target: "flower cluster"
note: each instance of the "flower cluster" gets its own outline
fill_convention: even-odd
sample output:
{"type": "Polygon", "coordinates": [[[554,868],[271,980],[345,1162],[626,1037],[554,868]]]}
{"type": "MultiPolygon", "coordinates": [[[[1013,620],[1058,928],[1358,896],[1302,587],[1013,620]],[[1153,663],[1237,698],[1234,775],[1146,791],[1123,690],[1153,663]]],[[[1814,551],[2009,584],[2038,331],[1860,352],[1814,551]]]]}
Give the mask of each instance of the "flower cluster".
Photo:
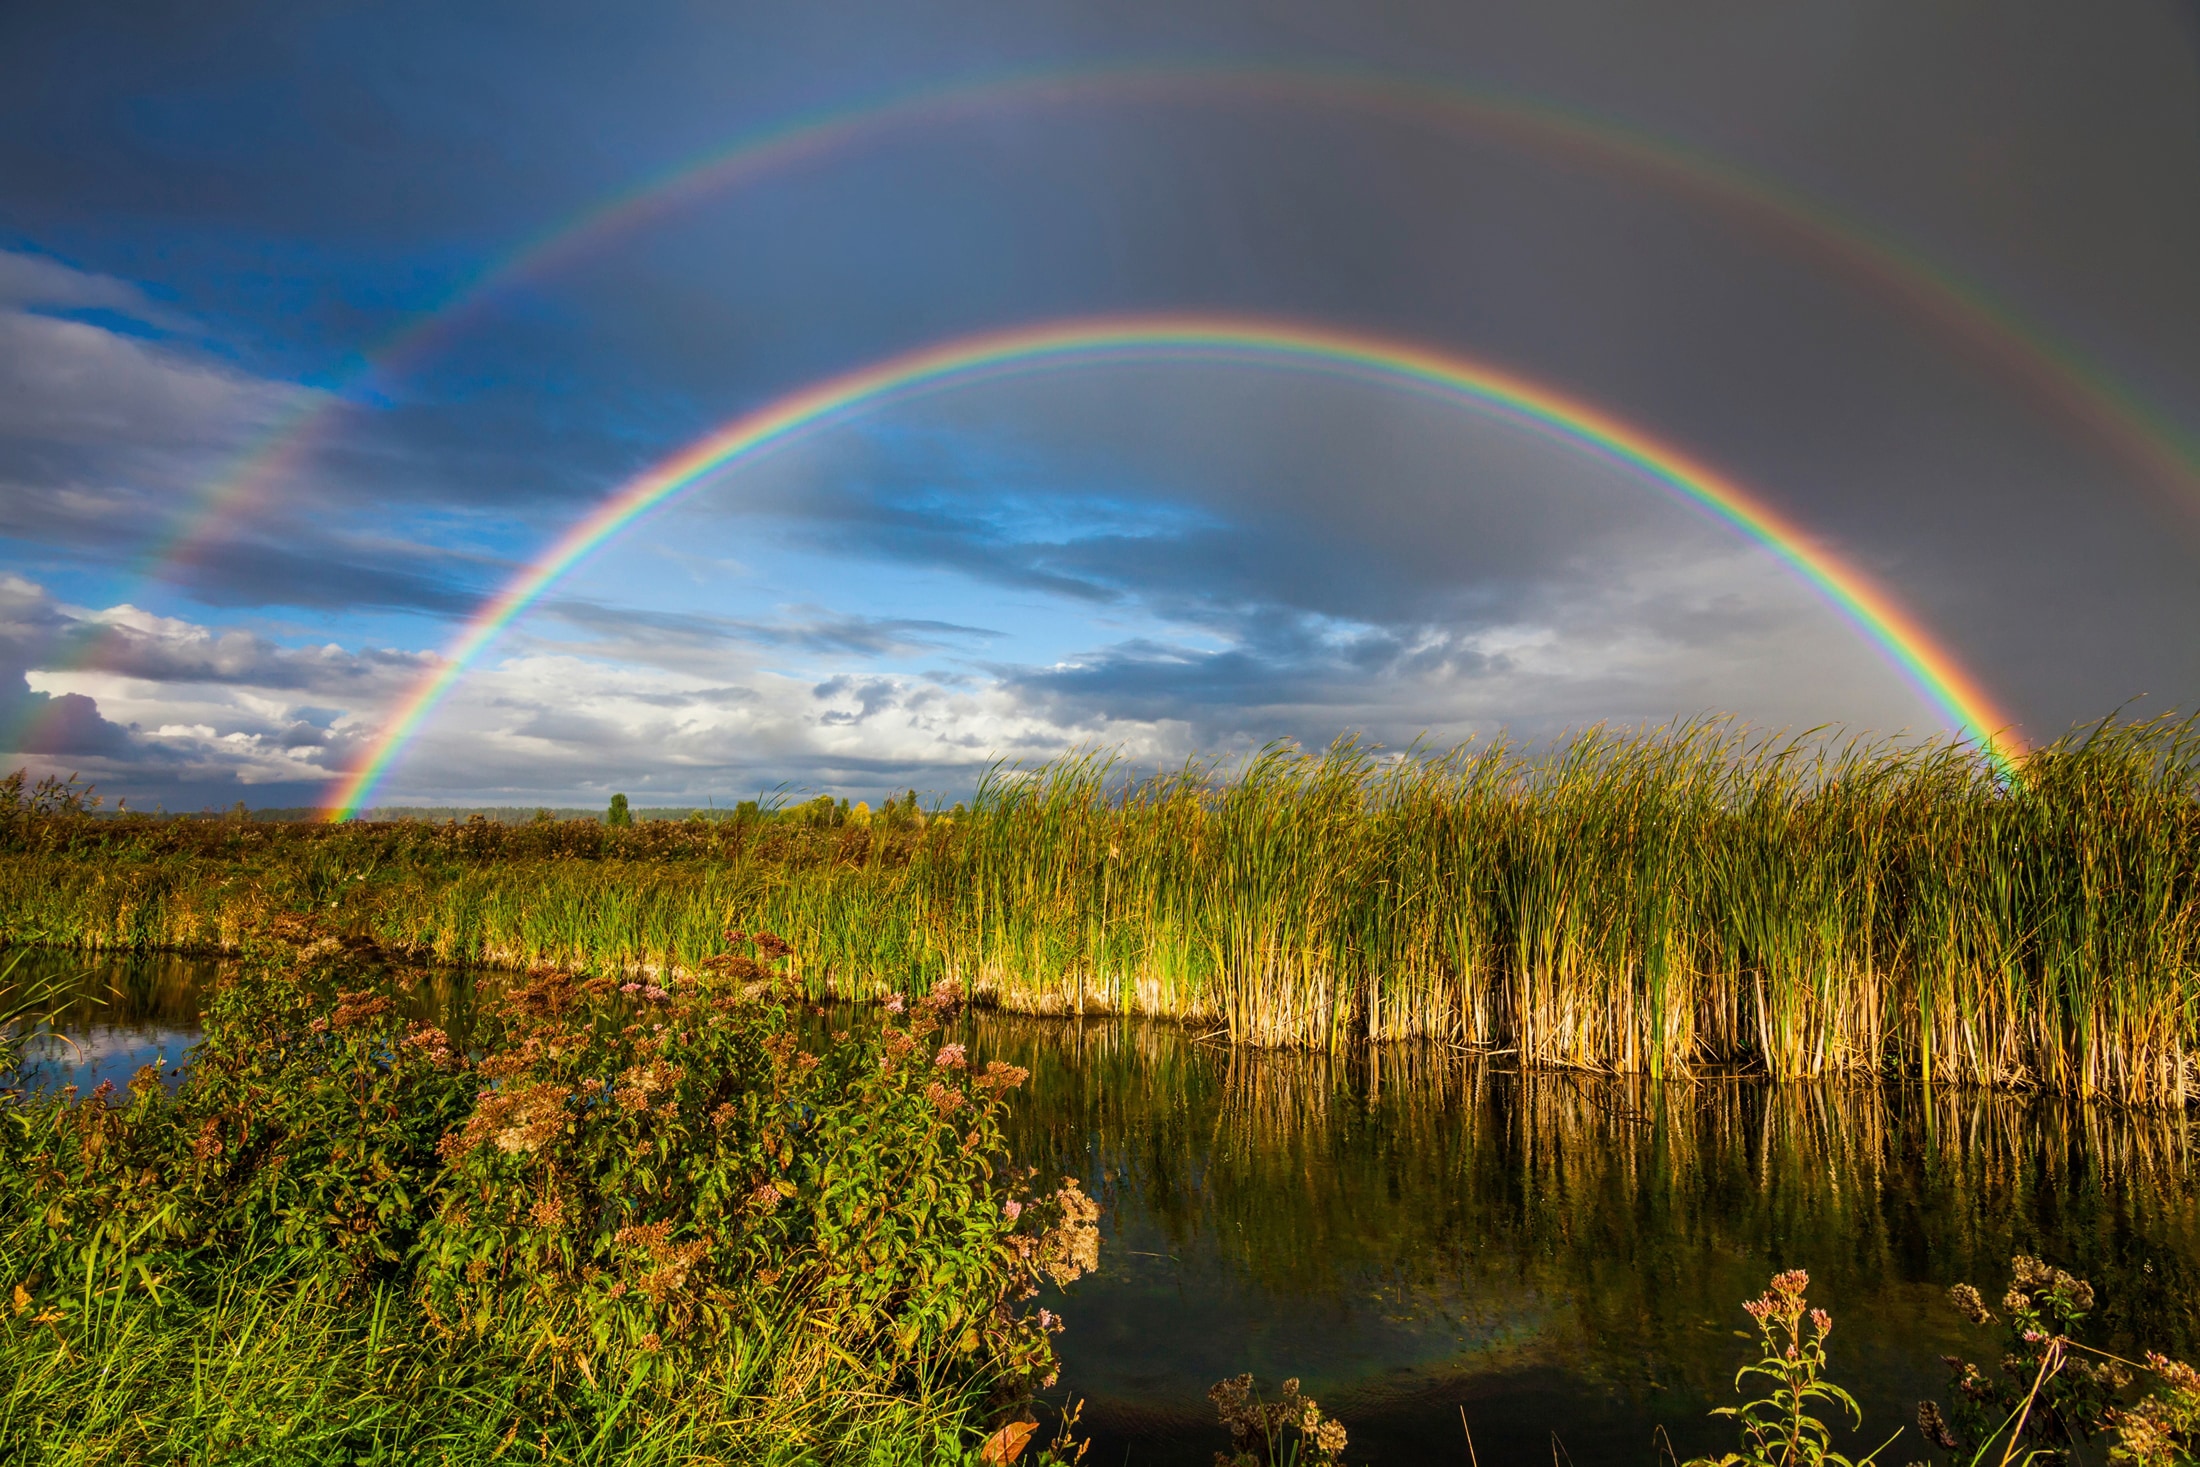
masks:
{"type": "MultiPolygon", "coordinates": [[[[1739,1406],[1717,1408],[1712,1414],[1733,1420],[1740,1429],[1741,1450],[1719,1459],[1718,1467],[1817,1467],[1847,1461],[1832,1449],[1832,1428],[1815,1413],[1829,1405],[1860,1421],[1860,1412],[1849,1394],[1826,1378],[1826,1341],[1834,1324],[1828,1311],[1807,1305],[1808,1273],[1790,1269],[1774,1276],[1766,1292],[1742,1307],[1759,1329],[1759,1359],[1742,1367],[1735,1378],[1738,1392],[1751,1380],[1765,1381],[1764,1394],[1739,1406]]],[[[1688,1467],[1713,1467],[1708,1459],[1699,1459],[1688,1467]]]]}
{"type": "Polygon", "coordinates": [[[2112,1413],[2111,1420],[2118,1442],[2109,1455],[2112,1462],[2132,1463],[2134,1467],[2180,1467],[2200,1456],[2200,1370],[2152,1351],[2146,1355],[2147,1368],[2159,1381],[2154,1392],[2136,1404],[2112,1413]]]}
{"type": "Polygon", "coordinates": [[[1996,1367],[1986,1368],[1955,1355],[1944,1355],[1953,1390],[1945,1417],[1936,1401],[1919,1403],[1921,1428],[1929,1417],[1937,1427],[1926,1435],[1945,1450],[1958,1452],[1999,1440],[2038,1458],[2051,1459],[2107,1428],[2131,1375],[2118,1360],[2091,1355],[2075,1338],[2097,1300],[2089,1282],[2026,1254],[2011,1260],[2011,1282],[2001,1299],[2002,1315],[1989,1308],[1981,1291],[1966,1282],[1953,1286],[1947,1295],[1955,1310],[1974,1326],[2002,1325],[2003,1347],[1996,1367]]]}
{"type": "Polygon", "coordinates": [[[1302,1395],[1298,1378],[1284,1380],[1276,1402],[1263,1402],[1250,1373],[1217,1382],[1207,1393],[1217,1412],[1219,1423],[1231,1433],[1232,1450],[1214,1454],[1215,1467],[1261,1467],[1264,1463],[1285,1460],[1328,1467],[1338,1462],[1347,1446],[1347,1433],[1342,1423],[1326,1417],[1313,1399],[1302,1395]],[[1285,1432],[1298,1438],[1287,1454],[1285,1432]]]}

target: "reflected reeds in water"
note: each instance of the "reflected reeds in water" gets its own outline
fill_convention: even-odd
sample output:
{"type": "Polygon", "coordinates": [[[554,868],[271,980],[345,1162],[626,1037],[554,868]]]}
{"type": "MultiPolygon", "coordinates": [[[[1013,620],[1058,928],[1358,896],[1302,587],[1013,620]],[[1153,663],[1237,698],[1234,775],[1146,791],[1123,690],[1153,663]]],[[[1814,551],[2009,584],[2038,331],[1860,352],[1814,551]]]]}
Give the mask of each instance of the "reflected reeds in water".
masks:
{"type": "Polygon", "coordinates": [[[1651,1460],[1651,1431],[1662,1425],[1684,1454],[1725,1443],[1704,1412],[1725,1402],[1742,1350],[1739,1306],[1777,1268],[1803,1266],[1838,1322],[1834,1361],[1883,1437],[1945,1383],[1940,1353],[1985,1348],[1940,1300],[1949,1282],[1999,1283],[2013,1252],[2047,1255],[2096,1281],[2107,1339],[2191,1352],[2200,1242],[2185,1120],[1990,1093],[1705,1079],[1684,1083],[1503,1071],[1431,1045],[1336,1056],[1229,1049],[1163,1026],[978,1017],[979,1049],[1033,1070],[1029,1096],[1013,1121],[1017,1149],[1042,1167],[1082,1176],[1107,1203],[1112,1234],[1103,1272],[1067,1304],[1066,1377],[1094,1400],[1088,1418],[1141,1461],[1200,1461],[1213,1444],[1201,1391],[1226,1374],[1293,1375],[1387,1455],[1459,1450],[1458,1407],[1468,1405],[1486,1459],[1548,1452],[1554,1426],[1578,1461],[1601,1455],[1651,1460]]]}

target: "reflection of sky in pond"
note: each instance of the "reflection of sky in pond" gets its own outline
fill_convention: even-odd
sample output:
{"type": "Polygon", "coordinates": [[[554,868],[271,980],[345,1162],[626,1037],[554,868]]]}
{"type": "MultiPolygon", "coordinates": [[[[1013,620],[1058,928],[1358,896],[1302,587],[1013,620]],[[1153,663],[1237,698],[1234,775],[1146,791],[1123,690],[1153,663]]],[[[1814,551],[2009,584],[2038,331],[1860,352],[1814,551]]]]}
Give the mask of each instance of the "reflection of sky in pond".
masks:
{"type": "Polygon", "coordinates": [[[137,1072],[147,1064],[159,1064],[163,1084],[172,1091],[181,1079],[180,1058],[197,1037],[196,1029],[167,1029],[138,1026],[97,1026],[61,1035],[46,1032],[33,1036],[25,1045],[23,1070],[17,1082],[33,1091],[46,1091],[74,1085],[86,1093],[104,1082],[110,1082],[119,1090],[126,1089],[137,1072]]]}
{"type": "Polygon", "coordinates": [[[164,1085],[172,1090],[180,1079],[179,1061],[198,1035],[198,1014],[221,968],[217,960],[164,954],[98,958],[61,950],[34,949],[22,953],[0,988],[0,1008],[10,1008],[15,994],[44,995],[35,1008],[42,1020],[24,1047],[24,1071],[9,1082],[37,1092],[73,1085],[85,1093],[106,1081],[122,1090],[145,1064],[160,1063],[164,1085]]]}
{"type": "MultiPolygon", "coordinates": [[[[2010,1254],[2029,1251],[2075,1269],[2101,1289],[2104,1344],[2200,1350],[2200,1234],[2185,1119],[1965,1092],[1715,1083],[1660,1087],[1579,1076],[1518,1077],[1429,1052],[1386,1051],[1378,1083],[1361,1057],[1231,1051],[1166,1025],[1030,1020],[981,1013],[968,1022],[974,1061],[1004,1058],[1032,1070],[1010,1120],[1012,1147],[1047,1179],[1075,1175],[1104,1206],[1102,1271],[1042,1300],[1067,1317],[1060,1394],[1084,1398],[1095,1462],[1206,1466],[1223,1440],[1204,1392],[1214,1381],[1250,1370],[1270,1389],[1292,1375],[1352,1430],[1352,1462],[1465,1461],[1462,1410],[1488,1464],[1561,1461],[1659,1461],[1661,1428],[1682,1458],[1731,1446],[1728,1427],[1706,1420],[1748,1352],[1740,1307],[1778,1267],[1808,1267],[1814,1299],[1835,1312],[1834,1373],[1863,1403],[1867,1431],[1845,1442],[1859,1456],[1909,1419],[1919,1398],[1947,1395],[1941,1352],[1992,1360],[1995,1344],[1961,1326],[1943,1299],[1947,1284],[1970,1278],[1998,1295],[2010,1254]]],[[[42,1041],[34,1083],[121,1084],[148,1058],[179,1058],[219,968],[207,960],[140,958],[101,962],[42,953],[16,977],[70,979],[52,1018],[80,1051],[42,1041]]],[[[475,1000],[463,974],[437,974],[405,1002],[420,1017],[458,1029],[475,1000]]],[[[1913,1429],[1888,1460],[1918,1456],[1913,1429]]]]}

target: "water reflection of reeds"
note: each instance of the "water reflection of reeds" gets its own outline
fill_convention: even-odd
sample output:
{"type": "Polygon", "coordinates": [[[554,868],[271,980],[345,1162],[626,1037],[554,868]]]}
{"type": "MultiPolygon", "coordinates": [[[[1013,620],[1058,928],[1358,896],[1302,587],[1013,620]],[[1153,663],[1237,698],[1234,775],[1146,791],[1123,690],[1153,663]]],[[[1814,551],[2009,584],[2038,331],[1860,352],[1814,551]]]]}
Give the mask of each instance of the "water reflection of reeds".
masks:
{"type": "MultiPolygon", "coordinates": [[[[2200,1244],[2188,1126],[2181,1118],[2055,1100],[1907,1087],[1773,1085],[1740,1077],[1667,1080],[1506,1071],[1434,1046],[1395,1046],[1343,1055],[1203,1046],[1164,1026],[1114,1023],[1037,1027],[1033,1021],[980,1017],[980,1044],[1034,1070],[1033,1091],[1016,1118],[1017,1146],[1042,1164],[1094,1178],[1114,1204],[1155,1222],[1179,1251],[1206,1250],[1280,1297],[1350,1296],[1381,1277],[1430,1299],[1528,1295],[1567,1302],[1575,1338],[1638,1355],[1691,1355],[1674,1341],[1702,1337],[1704,1320],[1755,1289],[1768,1265],[1810,1267],[1833,1298],[1858,1301],[1867,1314],[1902,1280],[1927,1286],[1904,1309],[1924,1307],[1948,1281],[1999,1278],[2012,1252],[2038,1251],[2097,1280],[2109,1330],[2180,1350],[2193,1344],[2200,1244]]],[[[1733,1367],[1723,1347],[1704,1356],[1698,1387],[1709,1390],[1733,1367]]]]}

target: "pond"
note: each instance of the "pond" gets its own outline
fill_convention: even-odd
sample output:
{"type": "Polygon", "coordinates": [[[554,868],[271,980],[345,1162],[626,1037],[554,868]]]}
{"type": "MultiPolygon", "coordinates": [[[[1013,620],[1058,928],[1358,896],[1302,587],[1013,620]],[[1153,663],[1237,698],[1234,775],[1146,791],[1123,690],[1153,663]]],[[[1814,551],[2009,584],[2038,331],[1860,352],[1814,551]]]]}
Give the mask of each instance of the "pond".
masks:
{"type": "MultiPolygon", "coordinates": [[[[1011,1127],[1018,1152],[1048,1173],[1079,1176],[1106,1208],[1102,1271],[1066,1291],[1062,1389],[1085,1399],[1096,1463],[1207,1464],[1222,1444],[1204,1393],[1216,1379],[1250,1370],[1268,1387],[1290,1375],[1351,1429],[1353,1462],[1468,1461],[1462,1418],[1482,1463],[1660,1461],[1660,1430],[1680,1456],[1726,1448],[1732,1431],[1704,1413],[1731,1400],[1733,1371],[1750,1354],[1741,1306],[1777,1268],[1808,1268],[1813,1300],[1834,1312],[1833,1373],[1864,1405],[1863,1449],[1906,1427],[1888,1462],[1918,1460],[1915,1402],[1948,1395],[1942,1353],[1991,1359],[1992,1345],[1944,1302],[1948,1284],[1970,1279],[1998,1298],[2012,1253],[2035,1253],[2091,1279],[2103,1298],[2097,1317],[2113,1340],[2191,1357],[2200,1334],[2200,1207],[2187,1120],[2021,1097],[1864,1086],[1776,1087],[1740,1078],[1669,1084],[1511,1072],[1439,1048],[1392,1048],[1339,1057],[1233,1050],[1171,1026],[1139,1022],[1039,1020],[980,1013],[967,1020],[974,1059],[1005,1058],[1033,1071],[1011,1127]]],[[[32,1070],[35,1084],[117,1082],[157,1056],[172,1082],[215,965],[172,956],[98,961],[40,953],[37,968],[73,977],[32,1070]]],[[[473,991],[460,974],[420,988],[421,1016],[461,1024],[473,991]]]]}

